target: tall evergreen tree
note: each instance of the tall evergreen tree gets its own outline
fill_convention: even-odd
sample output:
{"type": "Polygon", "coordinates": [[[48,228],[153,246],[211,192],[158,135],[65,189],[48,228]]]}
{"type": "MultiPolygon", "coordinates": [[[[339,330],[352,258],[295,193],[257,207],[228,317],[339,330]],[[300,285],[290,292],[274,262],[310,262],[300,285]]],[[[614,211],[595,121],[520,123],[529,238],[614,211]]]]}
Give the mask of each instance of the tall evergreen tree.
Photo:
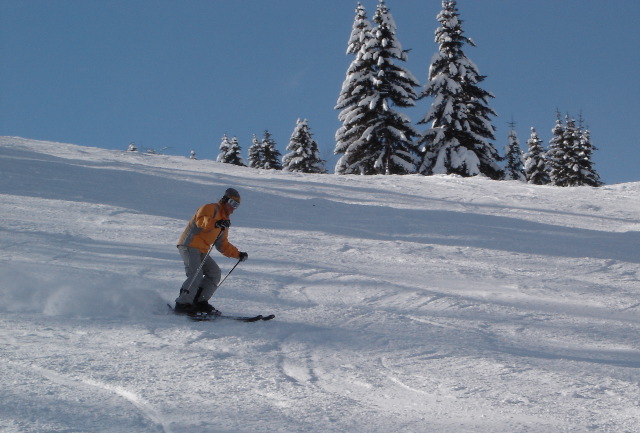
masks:
{"type": "MultiPolygon", "coordinates": [[[[370,57],[365,59],[361,50],[371,37],[371,25],[367,18],[365,9],[362,4],[358,3],[351,34],[346,52],[355,56],[348,69],[335,109],[341,110],[337,118],[343,123],[335,135],[336,141],[335,154],[345,154],[357,139],[361,137],[366,128],[363,120],[369,108],[360,103],[373,93],[373,82],[374,64],[370,57]]],[[[358,165],[348,165],[349,160],[356,161],[360,159],[352,153],[356,150],[352,147],[350,158],[342,157],[338,162],[335,169],[336,174],[361,174],[358,165]]]]}
{"type": "Polygon", "coordinates": [[[220,152],[217,158],[218,162],[226,163],[241,166],[247,166],[243,159],[241,155],[241,149],[237,137],[235,136],[229,141],[228,137],[225,133],[219,148],[220,152]]]}
{"type": "Polygon", "coordinates": [[[268,169],[282,170],[282,165],[280,160],[281,156],[280,152],[276,149],[276,145],[275,141],[272,137],[271,133],[265,129],[263,138],[261,142],[263,159],[261,168],[268,169]]]}
{"type": "MultiPolygon", "coordinates": [[[[412,140],[418,135],[407,116],[394,110],[393,106],[405,108],[415,105],[417,95],[414,88],[420,85],[410,72],[396,64],[395,60],[406,61],[407,56],[396,36],[397,26],[384,0],[380,0],[374,16],[375,27],[367,34],[361,33],[362,44],[355,60],[351,65],[336,108],[344,110],[338,115],[344,126],[336,133],[337,142],[335,154],[343,154],[336,166],[336,173],[341,174],[355,173],[364,174],[405,174],[415,172],[419,154],[412,140]]],[[[356,20],[363,19],[361,4],[357,10],[356,20]]]]}
{"type": "Polygon", "coordinates": [[[375,63],[371,55],[363,49],[371,38],[371,24],[367,18],[365,9],[362,4],[358,3],[346,54],[356,55],[348,69],[335,109],[341,110],[337,118],[343,123],[336,133],[336,146],[334,151],[336,155],[343,155],[336,164],[335,174],[365,174],[372,171],[372,167],[364,167],[359,162],[365,159],[366,147],[360,140],[367,128],[367,119],[372,117],[367,101],[375,94],[375,63]]]}
{"type": "Polygon", "coordinates": [[[508,137],[508,143],[505,149],[505,153],[506,165],[503,177],[504,180],[516,180],[525,182],[526,180],[524,169],[523,153],[519,145],[519,141],[516,133],[514,129],[511,129],[508,137]]]}
{"type": "Polygon", "coordinates": [[[324,166],[325,161],[320,158],[317,142],[312,137],[307,119],[302,120],[298,118],[296,126],[291,136],[290,141],[286,149],[290,152],[283,157],[283,170],[292,172],[315,173],[326,173],[324,166]]]}
{"type": "Polygon", "coordinates": [[[539,185],[545,185],[550,183],[550,179],[548,170],[546,153],[541,140],[538,135],[535,129],[532,126],[531,131],[531,136],[527,142],[528,150],[524,157],[524,169],[526,177],[528,183],[539,185]]]}
{"type": "Polygon", "coordinates": [[[488,105],[488,99],[495,96],[477,86],[487,77],[481,75],[476,65],[466,57],[462,49],[465,43],[475,47],[474,41],[464,35],[455,0],[442,0],[443,10],[436,16],[441,25],[436,31],[435,40],[440,50],[434,55],[429,71],[428,81],[423,90],[421,98],[429,96],[434,98],[431,108],[419,124],[431,123],[431,127],[423,135],[420,141],[423,153],[423,159],[419,171],[424,174],[457,174],[463,176],[485,175],[493,179],[500,179],[502,172],[498,163],[501,159],[496,150],[489,140],[495,140],[494,134],[495,130],[489,117],[497,115],[488,105]]]}

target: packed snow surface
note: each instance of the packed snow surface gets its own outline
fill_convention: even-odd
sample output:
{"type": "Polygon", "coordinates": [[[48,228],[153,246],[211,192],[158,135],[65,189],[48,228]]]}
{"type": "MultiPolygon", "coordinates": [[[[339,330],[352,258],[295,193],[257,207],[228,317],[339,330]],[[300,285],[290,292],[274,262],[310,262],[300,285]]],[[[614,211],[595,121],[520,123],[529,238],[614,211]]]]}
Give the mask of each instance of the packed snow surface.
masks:
{"type": "MultiPolygon", "coordinates": [[[[221,432],[541,432],[639,432],[640,413],[640,182],[592,188],[561,188],[447,176],[357,176],[309,175],[250,169],[212,162],[3,137],[0,141],[0,427],[2,433],[137,432],[188,433],[221,432]],[[249,254],[217,292],[212,303],[227,313],[276,314],[272,322],[196,322],[166,313],[184,278],[184,269],[175,244],[190,217],[200,205],[218,200],[228,186],[242,193],[242,204],[232,217],[230,241],[249,254]]],[[[237,262],[215,254],[225,274],[237,262]]]]}

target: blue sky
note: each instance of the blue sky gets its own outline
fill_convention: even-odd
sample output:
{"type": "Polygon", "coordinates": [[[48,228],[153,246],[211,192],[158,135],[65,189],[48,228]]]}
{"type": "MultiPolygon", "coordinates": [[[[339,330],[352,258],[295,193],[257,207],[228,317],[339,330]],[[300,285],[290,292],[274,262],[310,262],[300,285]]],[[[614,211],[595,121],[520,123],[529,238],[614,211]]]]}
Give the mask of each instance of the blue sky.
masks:
{"type": "MultiPolygon", "coordinates": [[[[306,118],[331,171],[336,160],[333,154],[335,130],[340,126],[334,106],[351,57],[345,54],[357,2],[341,0],[306,1],[121,0],[1,0],[0,9],[0,134],[125,150],[130,141],[143,148],[166,149],[164,153],[187,156],[193,148],[200,159],[215,159],[222,135],[237,136],[245,154],[254,133],[260,138],[268,128],[283,155],[297,118],[306,118]]],[[[596,168],[606,183],[640,181],[640,143],[634,127],[640,115],[640,87],[637,83],[640,6],[637,0],[606,1],[602,0],[459,0],[458,5],[466,34],[476,42],[477,47],[466,46],[465,53],[487,77],[482,86],[496,96],[490,105],[499,115],[492,120],[497,129],[496,146],[502,154],[512,118],[523,149],[533,125],[547,144],[559,109],[564,114],[583,115],[598,151],[593,155],[596,168]]],[[[424,86],[430,61],[437,48],[433,38],[441,0],[385,0],[398,25],[398,40],[411,52],[405,65],[424,86]]],[[[427,98],[406,112],[416,124],[428,110],[431,102],[427,98]]],[[[378,0],[363,0],[370,19],[378,0]]]]}

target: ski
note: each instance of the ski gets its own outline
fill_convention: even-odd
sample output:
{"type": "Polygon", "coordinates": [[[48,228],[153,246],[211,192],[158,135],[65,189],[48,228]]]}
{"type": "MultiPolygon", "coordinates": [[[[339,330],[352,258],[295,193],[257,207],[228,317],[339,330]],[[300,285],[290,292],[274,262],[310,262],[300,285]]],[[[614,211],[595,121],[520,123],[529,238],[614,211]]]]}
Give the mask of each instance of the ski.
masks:
{"type": "Polygon", "coordinates": [[[189,316],[190,319],[194,321],[214,321],[220,319],[233,320],[245,322],[270,321],[276,316],[272,314],[267,316],[260,315],[252,316],[226,315],[228,314],[216,315],[205,315],[199,315],[189,316]]]}
{"type": "Polygon", "coordinates": [[[174,309],[171,305],[167,304],[169,308],[174,314],[179,315],[185,316],[194,321],[214,321],[220,319],[233,320],[246,322],[268,321],[275,318],[275,314],[265,315],[246,316],[238,315],[220,314],[218,315],[201,313],[199,314],[186,314],[176,313],[174,309]]]}

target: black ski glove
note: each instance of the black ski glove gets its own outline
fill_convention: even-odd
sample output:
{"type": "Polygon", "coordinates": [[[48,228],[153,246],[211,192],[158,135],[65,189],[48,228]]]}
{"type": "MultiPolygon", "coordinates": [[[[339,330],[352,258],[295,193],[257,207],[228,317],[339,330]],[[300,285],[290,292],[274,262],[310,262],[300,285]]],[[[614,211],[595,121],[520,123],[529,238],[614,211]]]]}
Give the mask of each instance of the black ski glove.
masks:
{"type": "Polygon", "coordinates": [[[240,252],[239,255],[239,261],[242,262],[246,261],[248,258],[248,253],[244,252],[240,252]]]}
{"type": "Polygon", "coordinates": [[[230,224],[230,220],[220,220],[215,223],[215,227],[223,230],[229,228],[230,224]]]}

